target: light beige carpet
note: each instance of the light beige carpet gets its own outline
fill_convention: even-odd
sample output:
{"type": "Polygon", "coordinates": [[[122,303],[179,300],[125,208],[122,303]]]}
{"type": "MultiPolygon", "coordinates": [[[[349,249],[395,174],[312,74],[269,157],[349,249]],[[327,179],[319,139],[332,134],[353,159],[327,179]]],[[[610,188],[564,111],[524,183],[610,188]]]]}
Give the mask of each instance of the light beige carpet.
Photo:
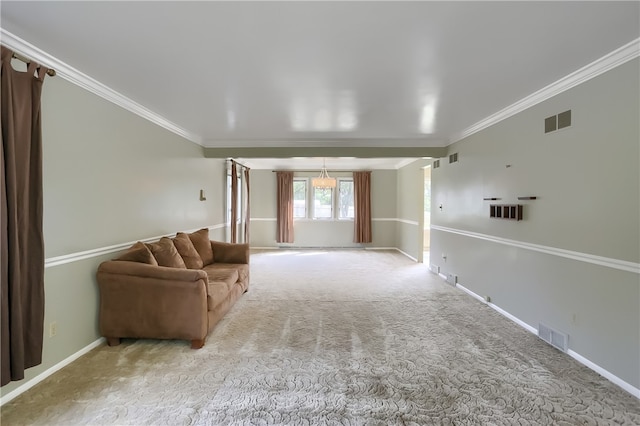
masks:
{"type": "Polygon", "coordinates": [[[416,264],[396,252],[348,251],[272,251],[252,254],[251,288],[210,335],[203,350],[191,350],[187,341],[126,340],[118,347],[101,346],[2,407],[2,425],[33,424],[60,425],[184,425],[275,424],[286,425],[392,425],[415,424],[579,425],[640,424],[640,401],[474,299],[429,273],[424,265],[416,264]]]}

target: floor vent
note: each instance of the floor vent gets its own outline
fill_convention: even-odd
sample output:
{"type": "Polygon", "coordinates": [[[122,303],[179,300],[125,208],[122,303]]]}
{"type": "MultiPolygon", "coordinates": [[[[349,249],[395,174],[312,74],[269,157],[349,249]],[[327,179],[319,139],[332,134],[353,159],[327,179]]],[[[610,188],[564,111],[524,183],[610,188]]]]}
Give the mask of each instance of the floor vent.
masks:
{"type": "Polygon", "coordinates": [[[446,276],[446,282],[454,286],[457,284],[457,275],[447,273],[446,276]]]}
{"type": "Polygon", "coordinates": [[[431,272],[435,274],[439,274],[440,270],[439,266],[438,266],[434,264],[430,264],[429,268],[431,272]]]}
{"type": "Polygon", "coordinates": [[[550,328],[540,323],[538,330],[538,336],[543,340],[560,350],[566,352],[568,348],[568,335],[557,331],[550,328]]]}

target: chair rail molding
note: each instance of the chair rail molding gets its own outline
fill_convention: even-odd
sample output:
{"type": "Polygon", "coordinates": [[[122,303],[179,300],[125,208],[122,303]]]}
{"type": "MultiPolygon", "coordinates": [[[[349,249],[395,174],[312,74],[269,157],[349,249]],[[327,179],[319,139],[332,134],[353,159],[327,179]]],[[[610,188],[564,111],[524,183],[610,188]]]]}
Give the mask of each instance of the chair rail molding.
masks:
{"type": "Polygon", "coordinates": [[[611,258],[547,246],[530,243],[514,240],[463,230],[445,227],[432,224],[430,229],[464,236],[516,247],[524,249],[548,254],[602,266],[629,272],[640,274],[640,263],[631,262],[618,259],[611,258]]]}
{"type": "MultiPolygon", "coordinates": [[[[149,243],[158,241],[163,237],[174,237],[177,233],[173,233],[128,242],[77,252],[72,253],[65,255],[50,257],[45,259],[45,269],[94,257],[96,257],[125,250],[138,241],[145,243],[149,243]]],[[[217,224],[219,225],[205,226],[210,230],[221,229],[225,228],[226,224],[217,224]]],[[[194,232],[205,227],[189,230],[183,232],[189,233],[194,232]]]]}

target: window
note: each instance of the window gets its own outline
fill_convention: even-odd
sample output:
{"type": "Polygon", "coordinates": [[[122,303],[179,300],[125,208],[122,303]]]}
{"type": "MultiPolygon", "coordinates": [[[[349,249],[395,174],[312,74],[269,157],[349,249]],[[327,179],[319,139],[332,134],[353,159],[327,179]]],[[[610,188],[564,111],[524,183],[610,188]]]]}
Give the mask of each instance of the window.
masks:
{"type": "Polygon", "coordinates": [[[294,178],[293,183],[293,218],[307,218],[307,179],[298,178],[294,178]]]}
{"type": "Polygon", "coordinates": [[[338,182],[338,189],[339,193],[338,200],[339,201],[338,216],[339,219],[354,219],[354,184],[352,179],[340,179],[338,182]]]}
{"type": "Polygon", "coordinates": [[[333,188],[314,188],[313,195],[313,219],[331,219],[333,216],[333,188]]]}
{"type": "MultiPolygon", "coordinates": [[[[226,185],[226,218],[227,216],[226,222],[230,224],[231,222],[231,214],[232,182],[230,170],[229,169],[226,176],[227,180],[226,185]]],[[[237,222],[241,222],[243,215],[243,176],[240,174],[238,174],[238,187],[237,210],[237,222]]]]}
{"type": "Polygon", "coordinates": [[[294,179],[293,184],[293,198],[294,200],[293,215],[295,219],[316,219],[329,220],[333,219],[344,220],[353,220],[355,216],[354,213],[354,184],[352,178],[337,178],[337,188],[316,188],[312,187],[308,178],[299,177],[294,179]]]}
{"type": "Polygon", "coordinates": [[[231,176],[230,172],[228,172],[226,181],[226,222],[229,223],[231,222],[231,189],[231,176]]]}

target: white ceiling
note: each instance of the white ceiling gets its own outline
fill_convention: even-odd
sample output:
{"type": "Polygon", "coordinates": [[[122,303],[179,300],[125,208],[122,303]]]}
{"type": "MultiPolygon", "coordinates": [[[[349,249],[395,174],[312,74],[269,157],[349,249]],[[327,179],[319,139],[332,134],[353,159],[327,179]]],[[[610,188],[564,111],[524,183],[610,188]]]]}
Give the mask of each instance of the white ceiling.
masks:
{"type": "Polygon", "coordinates": [[[299,144],[318,146],[445,146],[482,120],[626,44],[640,36],[640,2],[630,2],[359,2],[57,2],[15,2],[2,0],[0,15],[2,28],[159,115],[207,147],[295,146],[299,144]]]}

